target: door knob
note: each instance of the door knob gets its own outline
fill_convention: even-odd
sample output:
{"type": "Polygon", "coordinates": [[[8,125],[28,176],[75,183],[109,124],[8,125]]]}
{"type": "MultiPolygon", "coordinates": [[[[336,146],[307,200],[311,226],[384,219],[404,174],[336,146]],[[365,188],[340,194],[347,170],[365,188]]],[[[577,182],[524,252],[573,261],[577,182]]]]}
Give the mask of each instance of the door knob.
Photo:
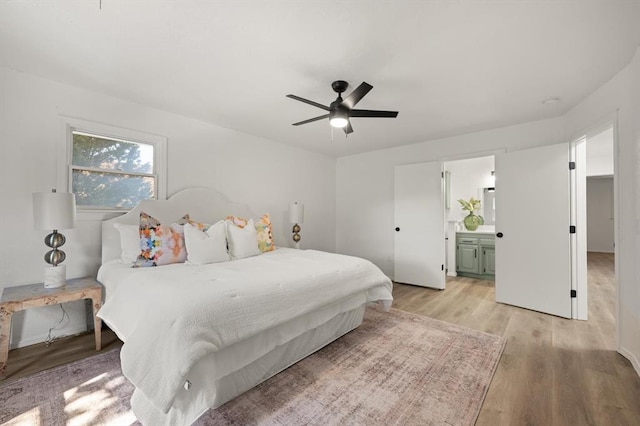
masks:
{"type": "Polygon", "coordinates": [[[397,226],[395,229],[396,232],[399,232],[400,230],[399,226],[398,228],[397,226]]]}
{"type": "Polygon", "coordinates": [[[496,237],[501,238],[503,237],[503,233],[502,232],[498,232],[496,235],[496,237]]]}

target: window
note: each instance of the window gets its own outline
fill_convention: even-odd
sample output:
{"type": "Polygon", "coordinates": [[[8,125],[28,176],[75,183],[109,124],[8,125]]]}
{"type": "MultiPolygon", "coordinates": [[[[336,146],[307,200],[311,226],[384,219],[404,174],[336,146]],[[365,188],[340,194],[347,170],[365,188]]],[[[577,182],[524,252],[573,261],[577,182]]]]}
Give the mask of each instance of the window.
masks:
{"type": "Polygon", "coordinates": [[[70,191],[76,195],[76,204],[79,209],[112,210],[127,210],[136,206],[141,200],[158,199],[161,184],[159,173],[165,169],[161,165],[164,147],[162,141],[144,140],[132,137],[131,131],[124,131],[131,134],[115,137],[113,132],[105,133],[90,131],[69,126],[68,131],[70,142],[70,168],[69,181],[70,191]]]}

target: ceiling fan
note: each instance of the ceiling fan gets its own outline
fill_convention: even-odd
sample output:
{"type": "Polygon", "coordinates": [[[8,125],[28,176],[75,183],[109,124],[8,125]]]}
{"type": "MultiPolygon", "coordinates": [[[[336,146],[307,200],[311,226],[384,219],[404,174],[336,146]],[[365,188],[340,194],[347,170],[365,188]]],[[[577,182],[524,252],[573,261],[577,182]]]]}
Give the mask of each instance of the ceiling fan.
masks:
{"type": "Polygon", "coordinates": [[[397,111],[364,110],[360,109],[354,109],[354,106],[374,87],[365,82],[362,83],[343,100],[341,94],[347,89],[348,85],[347,81],[337,80],[332,83],[333,90],[338,93],[338,97],[328,107],[319,103],[291,94],[285,95],[290,98],[309,104],[327,111],[328,113],[317,117],[298,122],[292,125],[297,126],[328,118],[332,127],[342,128],[347,135],[353,131],[350,121],[350,117],[357,117],[394,118],[398,115],[397,111]]]}

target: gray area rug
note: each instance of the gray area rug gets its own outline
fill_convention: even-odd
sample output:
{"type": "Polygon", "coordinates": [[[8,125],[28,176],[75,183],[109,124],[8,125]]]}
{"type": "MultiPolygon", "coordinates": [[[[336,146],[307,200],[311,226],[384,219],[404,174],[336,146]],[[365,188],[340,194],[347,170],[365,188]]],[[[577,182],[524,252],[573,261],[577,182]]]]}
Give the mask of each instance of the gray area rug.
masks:
{"type": "MultiPolygon", "coordinates": [[[[468,425],[474,424],[505,345],[503,338],[425,317],[394,310],[385,314],[369,308],[362,326],[251,390],[215,410],[210,410],[197,421],[198,425],[468,425]]],[[[11,425],[129,425],[138,423],[128,407],[133,387],[121,374],[118,350],[113,350],[0,386],[0,423],[11,425]]]]}

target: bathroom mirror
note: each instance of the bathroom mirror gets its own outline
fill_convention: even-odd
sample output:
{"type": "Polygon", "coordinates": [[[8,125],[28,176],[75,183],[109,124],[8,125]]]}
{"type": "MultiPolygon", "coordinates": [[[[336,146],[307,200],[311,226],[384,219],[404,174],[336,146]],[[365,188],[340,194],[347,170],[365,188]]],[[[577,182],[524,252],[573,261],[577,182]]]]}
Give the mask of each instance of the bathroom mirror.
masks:
{"type": "Polygon", "coordinates": [[[483,216],[485,225],[495,225],[495,188],[483,188],[482,194],[483,198],[481,201],[482,216],[483,216]]]}

